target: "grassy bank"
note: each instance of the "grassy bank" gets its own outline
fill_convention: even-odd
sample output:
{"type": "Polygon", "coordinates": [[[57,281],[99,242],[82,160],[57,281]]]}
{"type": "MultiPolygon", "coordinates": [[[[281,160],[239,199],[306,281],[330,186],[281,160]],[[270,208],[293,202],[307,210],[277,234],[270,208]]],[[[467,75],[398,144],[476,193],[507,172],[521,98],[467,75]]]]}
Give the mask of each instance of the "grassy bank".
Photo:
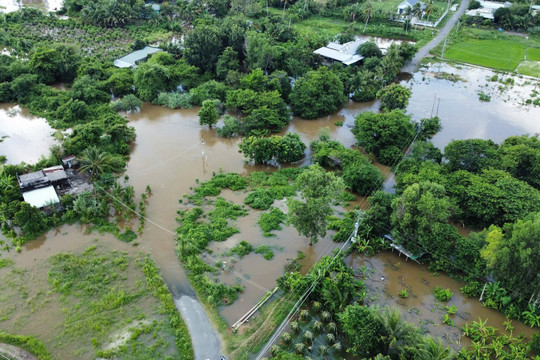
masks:
{"type": "Polygon", "coordinates": [[[42,342],[34,337],[30,336],[14,335],[10,334],[0,331],[0,343],[4,343],[12,345],[19,347],[32,354],[40,360],[52,360],[50,353],[42,342]]]}

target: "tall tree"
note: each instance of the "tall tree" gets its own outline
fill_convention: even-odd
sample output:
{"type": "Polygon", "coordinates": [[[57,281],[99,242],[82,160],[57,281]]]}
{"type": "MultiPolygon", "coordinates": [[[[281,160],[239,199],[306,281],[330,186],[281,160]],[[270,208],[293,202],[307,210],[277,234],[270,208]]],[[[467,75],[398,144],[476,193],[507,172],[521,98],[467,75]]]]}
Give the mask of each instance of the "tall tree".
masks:
{"type": "Polygon", "coordinates": [[[327,227],[327,216],[333,213],[331,202],[339,196],[343,191],[345,187],[342,179],[337,177],[332,173],[327,173],[323,168],[318,165],[312,165],[297,178],[296,185],[300,193],[300,200],[292,198],[288,201],[290,221],[301,235],[308,237],[311,246],[320,238],[326,235],[327,227]]]}
{"type": "Polygon", "coordinates": [[[488,268],[496,278],[505,286],[527,299],[540,288],[540,213],[537,212],[532,214],[524,220],[519,220],[514,224],[503,232],[500,228],[494,226],[490,228],[486,237],[487,244],[481,251],[481,255],[486,261],[488,268]]]}
{"type": "Polygon", "coordinates": [[[199,123],[202,125],[207,125],[211,128],[217,121],[219,114],[217,110],[215,100],[204,100],[201,108],[199,112],[199,123]]]}
{"type": "Polygon", "coordinates": [[[82,152],[81,161],[81,166],[79,170],[82,172],[88,172],[93,180],[94,179],[97,178],[100,174],[112,171],[114,164],[115,160],[113,156],[107,152],[101,151],[98,147],[94,146],[90,146],[82,152]]]}
{"type": "Polygon", "coordinates": [[[367,0],[364,4],[362,11],[363,20],[365,21],[364,30],[363,28],[363,33],[365,33],[368,23],[371,18],[373,14],[373,5],[372,0],[367,0]]]}

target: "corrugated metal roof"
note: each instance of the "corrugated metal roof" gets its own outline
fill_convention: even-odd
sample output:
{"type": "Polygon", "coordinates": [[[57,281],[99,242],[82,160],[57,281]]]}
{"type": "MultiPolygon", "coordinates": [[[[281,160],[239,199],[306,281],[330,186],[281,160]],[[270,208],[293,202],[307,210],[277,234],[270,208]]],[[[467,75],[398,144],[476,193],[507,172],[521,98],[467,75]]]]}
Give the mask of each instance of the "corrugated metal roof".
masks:
{"type": "Polygon", "coordinates": [[[21,183],[25,183],[34,181],[38,179],[45,178],[45,176],[42,171],[36,171],[38,172],[27,173],[29,174],[24,174],[19,176],[19,179],[21,183]]]}
{"type": "Polygon", "coordinates": [[[29,204],[38,208],[41,208],[52,203],[53,204],[59,203],[60,201],[52,185],[47,187],[38,189],[26,192],[22,194],[25,202],[29,204]]]}
{"type": "Polygon", "coordinates": [[[135,51],[125,56],[114,61],[114,65],[120,68],[131,67],[136,66],[137,62],[146,59],[150,55],[162,51],[161,49],[149,46],[147,46],[140,50],[135,51]]]}

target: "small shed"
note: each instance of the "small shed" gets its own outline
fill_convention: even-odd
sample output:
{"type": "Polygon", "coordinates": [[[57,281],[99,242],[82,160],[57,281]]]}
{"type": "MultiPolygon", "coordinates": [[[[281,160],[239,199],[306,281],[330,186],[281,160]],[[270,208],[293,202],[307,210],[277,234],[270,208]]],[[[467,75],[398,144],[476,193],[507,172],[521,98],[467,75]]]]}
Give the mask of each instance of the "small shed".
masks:
{"type": "Polygon", "coordinates": [[[70,169],[75,167],[79,164],[77,159],[75,155],[70,155],[62,158],[62,163],[64,167],[70,169]]]}
{"type": "Polygon", "coordinates": [[[147,46],[140,50],[135,51],[125,56],[114,61],[114,66],[121,68],[136,67],[138,63],[145,60],[148,56],[158,52],[163,51],[160,49],[155,47],[147,46]]]}
{"type": "Polygon", "coordinates": [[[49,205],[59,203],[60,201],[53,186],[49,186],[47,187],[41,188],[29,191],[27,191],[22,194],[25,202],[26,202],[32,206],[39,208],[42,208],[49,205]]]}

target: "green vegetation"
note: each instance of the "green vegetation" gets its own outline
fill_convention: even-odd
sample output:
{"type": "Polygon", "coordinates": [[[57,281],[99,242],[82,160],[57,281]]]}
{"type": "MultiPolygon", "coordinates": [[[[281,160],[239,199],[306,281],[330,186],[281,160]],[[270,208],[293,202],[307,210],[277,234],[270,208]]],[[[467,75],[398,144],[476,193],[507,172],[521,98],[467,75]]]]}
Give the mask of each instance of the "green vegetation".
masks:
{"type": "Polygon", "coordinates": [[[402,298],[407,298],[409,297],[409,293],[408,293],[407,289],[402,289],[399,294],[399,297],[402,298]]]}
{"type": "Polygon", "coordinates": [[[40,360],[48,360],[52,359],[51,355],[43,343],[39,340],[32,336],[13,335],[2,331],[0,331],[0,343],[4,343],[9,344],[20,347],[35,356],[40,360]]]}
{"type": "MultiPolygon", "coordinates": [[[[491,68],[496,69],[520,73],[532,76],[538,76],[536,69],[540,51],[537,38],[534,34],[531,38],[505,34],[495,30],[482,29],[464,26],[460,28],[458,32],[452,34],[444,55],[445,58],[491,68]]],[[[438,55],[442,52],[442,47],[438,46],[434,52],[438,55]]]]}
{"type": "Polygon", "coordinates": [[[273,252],[271,247],[266,245],[260,245],[262,246],[258,246],[255,250],[255,253],[263,255],[263,256],[266,260],[270,260],[273,259],[274,255],[274,252],[273,252]]]}
{"type": "Polygon", "coordinates": [[[445,53],[445,57],[451,59],[496,69],[514,71],[522,60],[524,59],[525,49],[524,45],[519,43],[502,40],[470,40],[450,46],[445,53]]]}
{"type": "Polygon", "coordinates": [[[280,209],[276,208],[272,208],[269,212],[261,214],[258,223],[260,227],[263,232],[263,236],[268,237],[272,237],[276,235],[271,232],[273,231],[278,231],[282,229],[281,224],[285,222],[286,216],[280,209]]]}
{"type": "Polygon", "coordinates": [[[230,255],[235,254],[239,256],[241,258],[244,256],[249,254],[254,250],[252,245],[246,241],[242,240],[237,245],[230,249],[231,250],[227,252],[227,255],[232,254],[230,255]]]}
{"type": "Polygon", "coordinates": [[[257,164],[268,163],[272,161],[276,161],[281,164],[291,163],[299,160],[303,157],[306,146],[301,140],[298,134],[294,133],[288,133],[283,137],[275,135],[263,138],[251,136],[243,139],[239,146],[239,151],[243,153],[246,158],[253,161],[257,164]]]}
{"type": "Polygon", "coordinates": [[[452,296],[454,294],[448,289],[443,289],[438,286],[437,285],[433,291],[433,293],[436,299],[442,302],[448,302],[452,296]]]}

